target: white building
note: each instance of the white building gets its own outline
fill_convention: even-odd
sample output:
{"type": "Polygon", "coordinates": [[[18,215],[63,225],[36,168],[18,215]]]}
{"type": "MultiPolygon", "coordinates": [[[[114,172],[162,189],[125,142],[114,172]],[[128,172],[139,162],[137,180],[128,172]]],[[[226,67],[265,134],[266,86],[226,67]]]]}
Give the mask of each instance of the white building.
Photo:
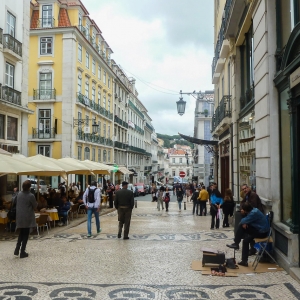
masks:
{"type": "MultiPolygon", "coordinates": [[[[8,0],[2,0],[0,3],[0,147],[9,152],[15,153],[19,152],[27,156],[27,135],[28,114],[34,113],[27,108],[28,100],[28,66],[29,44],[30,1],[24,0],[14,1],[8,0]]],[[[13,188],[18,185],[18,177],[13,175],[0,177],[0,194],[5,195],[12,192],[13,188]]]]}

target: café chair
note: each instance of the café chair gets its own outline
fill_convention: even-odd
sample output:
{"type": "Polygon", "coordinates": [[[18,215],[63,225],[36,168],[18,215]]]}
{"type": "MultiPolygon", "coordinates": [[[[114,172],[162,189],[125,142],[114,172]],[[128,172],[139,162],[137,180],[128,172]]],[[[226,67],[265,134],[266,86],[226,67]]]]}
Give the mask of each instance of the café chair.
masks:
{"type": "MultiPolygon", "coordinates": [[[[71,213],[71,209],[73,208],[70,208],[67,212],[67,224],[66,225],[68,226],[70,218],[71,213]]],[[[63,219],[63,216],[59,216],[60,220],[63,219]]]]}
{"type": "Polygon", "coordinates": [[[43,233],[44,231],[44,227],[48,228],[47,229],[47,233],[49,234],[48,227],[48,214],[40,214],[40,215],[37,221],[37,231],[38,235],[40,235],[39,232],[39,228],[42,227],[43,227],[43,233]]]}
{"type": "Polygon", "coordinates": [[[84,204],[80,204],[82,205],[79,205],[78,209],[78,213],[81,214],[86,214],[86,208],[84,204]]]}
{"type": "Polygon", "coordinates": [[[78,217],[78,210],[79,204],[78,203],[71,206],[71,211],[72,221],[74,218],[74,214],[76,214],[77,219],[78,217]]]}

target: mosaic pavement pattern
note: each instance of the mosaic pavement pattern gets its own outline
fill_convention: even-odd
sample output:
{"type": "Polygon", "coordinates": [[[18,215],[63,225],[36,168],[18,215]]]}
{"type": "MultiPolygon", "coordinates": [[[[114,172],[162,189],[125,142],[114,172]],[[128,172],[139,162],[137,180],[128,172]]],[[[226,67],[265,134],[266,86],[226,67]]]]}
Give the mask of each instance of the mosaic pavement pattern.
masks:
{"type": "Polygon", "coordinates": [[[145,285],[91,285],[55,283],[42,283],[24,284],[0,283],[0,300],[27,300],[42,299],[65,300],[69,299],[84,300],[91,300],[96,299],[107,300],[111,299],[118,300],[128,300],[133,299],[140,300],[155,299],[159,300],[178,299],[182,300],[221,299],[237,299],[241,300],[256,299],[300,299],[300,294],[291,283],[285,283],[278,285],[240,286],[229,285],[207,285],[199,286],[145,285]]]}

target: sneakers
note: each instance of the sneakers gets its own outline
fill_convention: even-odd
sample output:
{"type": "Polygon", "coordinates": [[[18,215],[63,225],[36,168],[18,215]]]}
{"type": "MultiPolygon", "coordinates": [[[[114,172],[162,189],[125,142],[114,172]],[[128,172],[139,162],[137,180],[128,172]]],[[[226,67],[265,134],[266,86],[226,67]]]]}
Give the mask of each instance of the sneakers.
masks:
{"type": "Polygon", "coordinates": [[[125,237],[122,239],[127,240],[129,239],[129,237],[125,237]]]}
{"type": "Polygon", "coordinates": [[[21,258],[25,258],[29,256],[28,253],[24,252],[21,252],[20,257],[21,258]]]}
{"type": "Polygon", "coordinates": [[[241,260],[238,264],[238,265],[248,267],[248,262],[242,261],[241,260]]]}
{"type": "Polygon", "coordinates": [[[239,250],[239,245],[235,243],[231,244],[226,244],[227,247],[237,250],[239,250]]]}
{"type": "Polygon", "coordinates": [[[91,234],[87,234],[87,237],[90,238],[91,236],[91,234]]]}
{"type": "Polygon", "coordinates": [[[19,248],[16,248],[14,252],[14,254],[17,258],[19,255],[19,248]]]}
{"type": "Polygon", "coordinates": [[[97,234],[100,234],[102,230],[101,227],[97,232],[97,234]]]}

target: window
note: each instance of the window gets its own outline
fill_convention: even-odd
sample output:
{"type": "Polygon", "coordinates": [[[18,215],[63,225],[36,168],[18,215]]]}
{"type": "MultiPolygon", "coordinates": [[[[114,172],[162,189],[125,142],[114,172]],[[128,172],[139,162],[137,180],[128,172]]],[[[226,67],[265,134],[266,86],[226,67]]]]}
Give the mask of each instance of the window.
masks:
{"type": "Polygon", "coordinates": [[[110,155],[111,151],[109,150],[107,151],[108,155],[107,162],[110,162],[110,155]]]}
{"type": "Polygon", "coordinates": [[[104,92],[103,99],[103,107],[106,108],[106,95],[104,92]]]}
{"type": "Polygon", "coordinates": [[[50,99],[51,99],[52,95],[52,73],[40,73],[39,76],[40,82],[39,80],[40,98],[41,100],[50,99]]]}
{"type": "Polygon", "coordinates": [[[85,95],[88,99],[89,97],[89,84],[88,80],[86,80],[85,85],[85,95]]]}
{"type": "Polygon", "coordinates": [[[98,91],[98,104],[100,107],[101,103],[101,93],[102,92],[98,91]]]}
{"type": "Polygon", "coordinates": [[[5,115],[0,114],[0,139],[4,139],[5,137],[4,138],[5,122],[5,115]]]}
{"type": "Polygon", "coordinates": [[[103,135],[106,139],[106,124],[103,124],[103,135]]]}
{"type": "Polygon", "coordinates": [[[101,149],[98,149],[98,162],[101,162],[101,149]]]}
{"type": "Polygon", "coordinates": [[[86,39],[90,40],[89,39],[89,24],[86,24],[86,39]]]}
{"type": "Polygon", "coordinates": [[[53,26],[52,21],[53,23],[52,12],[52,5],[43,5],[42,8],[42,27],[51,27],[53,26]]]}
{"type": "Polygon", "coordinates": [[[98,121],[98,134],[101,135],[101,121],[98,121]]]}
{"type": "Polygon", "coordinates": [[[103,150],[103,162],[106,162],[107,156],[107,151],[105,150],[103,150]]]}
{"type": "Polygon", "coordinates": [[[82,147],[80,146],[78,146],[77,151],[77,158],[78,160],[82,160],[82,147]]]}
{"type": "Polygon", "coordinates": [[[110,77],[108,77],[108,88],[110,88],[110,81],[111,81],[110,77]]]}
{"type": "Polygon", "coordinates": [[[82,118],[82,113],[80,112],[78,112],[78,120],[81,120],[82,118]]]}
{"type": "Polygon", "coordinates": [[[89,70],[89,54],[90,53],[86,52],[86,66],[89,70]]]}
{"type": "Polygon", "coordinates": [[[103,77],[103,81],[105,85],[106,83],[106,72],[104,70],[103,77]]]}
{"type": "Polygon", "coordinates": [[[93,87],[92,90],[92,101],[95,102],[95,87],[93,87]]]}
{"type": "Polygon", "coordinates": [[[52,54],[52,49],[53,41],[52,37],[41,37],[40,40],[40,53],[41,55],[45,55],[52,54]]]}
{"type": "Polygon", "coordinates": [[[42,146],[38,146],[38,154],[40,154],[47,157],[50,157],[50,146],[48,145],[40,145],[42,146]]]}
{"type": "Polygon", "coordinates": [[[96,64],[95,60],[93,58],[92,60],[92,73],[95,74],[96,64]]]}
{"type": "Polygon", "coordinates": [[[81,93],[82,85],[82,80],[81,76],[78,76],[77,85],[77,92],[80,93],[81,93]]]}
{"type": "Polygon", "coordinates": [[[82,16],[81,12],[79,12],[78,21],[79,27],[82,26],[82,16]]]}
{"type": "Polygon", "coordinates": [[[78,59],[81,63],[82,61],[82,47],[79,43],[78,45],[78,59]]]}
{"type": "Polygon", "coordinates": [[[15,37],[15,30],[16,20],[15,16],[14,16],[9,12],[7,12],[7,17],[6,30],[7,34],[11,35],[11,36],[15,37]]]}
{"type": "Polygon", "coordinates": [[[108,97],[108,108],[107,108],[110,113],[110,108],[111,102],[110,101],[110,97],[108,97]]]}
{"type": "Polygon", "coordinates": [[[175,158],[172,158],[172,163],[175,163],[175,158]]]}
{"type": "Polygon", "coordinates": [[[182,158],[179,158],[179,163],[182,163],[182,158]]]}
{"type": "Polygon", "coordinates": [[[5,77],[5,84],[9,87],[14,88],[14,66],[6,62],[5,77]]]}
{"type": "Polygon", "coordinates": [[[107,131],[108,136],[106,137],[110,138],[110,125],[108,125],[108,133],[107,131]]]}
{"type": "Polygon", "coordinates": [[[90,160],[90,151],[89,147],[85,147],[84,154],[84,159],[86,160],[90,160]]]}
{"type": "Polygon", "coordinates": [[[50,138],[51,136],[51,110],[49,109],[40,109],[39,112],[39,118],[38,133],[38,137],[41,138],[50,138]]]}
{"type": "Polygon", "coordinates": [[[95,161],[95,155],[96,151],[95,148],[92,148],[92,161],[95,161]]]}
{"type": "Polygon", "coordinates": [[[102,67],[98,66],[98,79],[101,79],[101,68],[102,67]]]}

